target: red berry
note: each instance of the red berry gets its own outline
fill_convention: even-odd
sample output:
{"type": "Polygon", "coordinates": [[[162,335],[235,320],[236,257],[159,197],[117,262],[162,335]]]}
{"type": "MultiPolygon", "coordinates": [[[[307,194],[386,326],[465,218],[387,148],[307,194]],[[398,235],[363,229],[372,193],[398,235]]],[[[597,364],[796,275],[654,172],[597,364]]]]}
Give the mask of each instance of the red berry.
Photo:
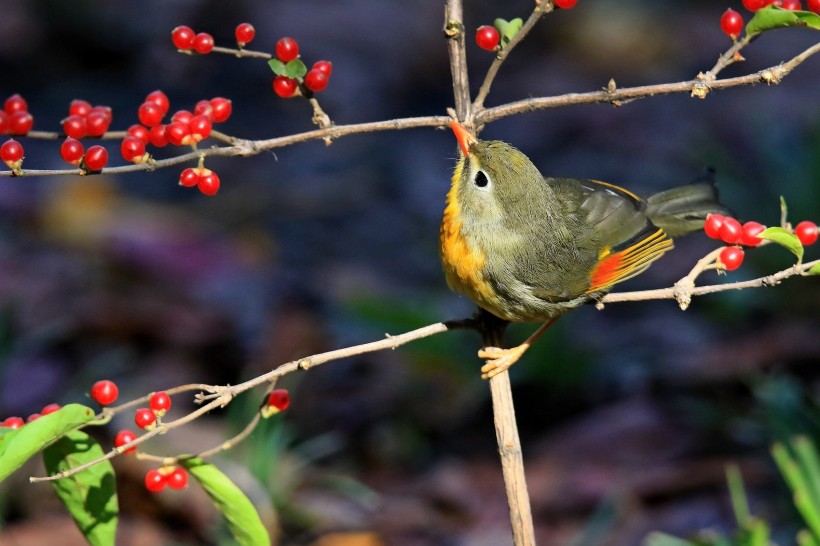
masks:
{"type": "Polygon", "coordinates": [[[75,166],[80,164],[84,154],[84,148],[81,142],[71,137],[67,137],[60,147],[60,154],[63,160],[75,166]]]}
{"type": "MultiPolygon", "coordinates": [[[[135,433],[128,429],[124,429],[119,431],[116,435],[114,441],[114,447],[120,447],[135,440],[137,437],[135,433]]],[[[126,449],[123,453],[127,454],[131,454],[137,452],[137,447],[133,445],[133,447],[126,449]]]]}
{"type": "Polygon", "coordinates": [[[33,117],[29,112],[20,110],[22,111],[17,111],[10,115],[9,120],[9,133],[16,135],[25,135],[33,128],[33,117]]]}
{"type": "Polygon", "coordinates": [[[740,242],[741,244],[752,247],[760,245],[763,241],[763,240],[756,236],[767,228],[766,226],[754,221],[750,221],[743,224],[740,242]]]}
{"type": "Polygon", "coordinates": [[[43,407],[43,408],[40,413],[44,416],[55,412],[59,410],[61,407],[60,405],[55,403],[51,403],[43,407]]]}
{"type": "Polygon", "coordinates": [[[275,48],[276,57],[283,62],[287,63],[297,58],[299,54],[299,47],[297,42],[292,38],[288,37],[284,37],[277,41],[275,48]]]}
{"type": "Polygon", "coordinates": [[[179,110],[173,114],[171,118],[171,122],[179,122],[183,123],[187,125],[190,121],[193,115],[190,111],[184,110],[179,110]]]}
{"type": "Polygon", "coordinates": [[[122,141],[120,150],[123,158],[127,161],[135,163],[143,163],[146,159],[146,153],[145,142],[134,136],[126,136],[122,141]]]}
{"type": "Polygon", "coordinates": [[[727,244],[732,245],[739,243],[742,235],[742,226],[735,218],[725,217],[719,231],[720,239],[727,244]]]}
{"type": "Polygon", "coordinates": [[[327,75],[322,71],[315,69],[311,69],[306,75],[304,81],[306,87],[313,92],[321,92],[327,87],[329,80],[327,75]]]}
{"type": "Polygon", "coordinates": [[[126,132],[128,136],[132,136],[137,138],[146,144],[150,142],[149,134],[149,130],[144,126],[140,124],[134,124],[129,127],[126,132]]]}
{"type": "Polygon", "coordinates": [[[230,116],[232,112],[232,102],[228,99],[220,97],[215,97],[209,101],[211,105],[211,117],[214,123],[220,123],[226,121],[230,116]]]}
{"type": "Polygon", "coordinates": [[[100,111],[92,111],[86,118],[86,130],[88,135],[94,137],[102,136],[108,129],[111,119],[111,117],[100,111]]]}
{"type": "Polygon", "coordinates": [[[190,129],[187,123],[175,121],[166,126],[165,134],[169,142],[173,145],[182,145],[190,143],[191,139],[191,134],[190,129]]]}
{"type": "Polygon", "coordinates": [[[69,115],[87,116],[91,112],[92,106],[89,102],[81,99],[73,99],[70,104],[68,111],[69,115]]]}
{"type": "Polygon", "coordinates": [[[151,144],[158,147],[163,147],[168,145],[168,141],[166,133],[166,125],[160,124],[151,128],[149,132],[149,139],[151,144]]]}
{"type": "Polygon", "coordinates": [[[296,80],[282,75],[278,75],[273,80],[273,89],[277,95],[283,98],[290,98],[295,94],[298,84],[296,80]]]}
{"type": "Polygon", "coordinates": [[[16,140],[10,139],[3,143],[0,147],[0,158],[10,169],[15,170],[19,168],[24,155],[24,150],[22,144],[16,140]]]}
{"type": "Polygon", "coordinates": [[[714,213],[711,213],[707,215],[704,225],[704,231],[708,237],[715,239],[720,239],[719,231],[725,219],[726,218],[722,215],[714,213]]]}
{"type": "Polygon", "coordinates": [[[315,62],[312,68],[319,71],[324,73],[329,78],[332,73],[332,62],[325,60],[321,60],[316,62],[315,62]]]}
{"type": "Polygon", "coordinates": [[[729,246],[724,248],[720,253],[718,259],[719,263],[723,265],[725,270],[730,271],[738,269],[742,263],[744,258],[744,252],[742,248],[733,246],[729,246]]]}
{"type": "Polygon", "coordinates": [[[197,53],[202,54],[207,54],[211,52],[215,44],[214,40],[211,34],[203,32],[197,34],[194,38],[193,44],[193,48],[197,53]]]}
{"type": "Polygon", "coordinates": [[[159,107],[161,111],[163,116],[167,113],[170,107],[170,102],[167,96],[163,91],[159,90],[155,90],[146,96],[144,102],[148,102],[153,103],[159,107]]]}
{"type": "Polygon", "coordinates": [[[100,113],[106,116],[109,123],[111,122],[113,113],[112,108],[108,106],[98,105],[93,107],[89,113],[89,115],[96,113],[100,113]]]}
{"type": "Polygon", "coordinates": [[[107,164],[108,158],[108,152],[102,145],[96,145],[88,148],[84,156],[84,160],[85,168],[90,171],[99,171],[107,164]]]}
{"type": "Polygon", "coordinates": [[[165,114],[162,110],[161,107],[154,102],[144,102],[138,109],[137,115],[141,124],[147,127],[152,127],[160,123],[165,114]]]}
{"type": "Polygon", "coordinates": [[[795,234],[803,245],[806,246],[814,244],[818,239],[818,227],[814,222],[806,220],[799,223],[795,226],[794,231],[795,234]]]}
{"type": "Polygon", "coordinates": [[[152,428],[156,421],[156,415],[151,409],[147,408],[138,408],[135,413],[135,423],[139,428],[143,429],[147,429],[152,428]]]}
{"type": "Polygon", "coordinates": [[[742,15],[736,11],[730,8],[728,8],[721,17],[720,24],[722,31],[729,36],[732,40],[736,40],[742,30],[744,21],[742,15]]]}
{"type": "Polygon", "coordinates": [[[19,429],[25,424],[22,418],[17,416],[13,416],[5,419],[0,426],[6,427],[14,429],[19,429]]]}
{"type": "Polygon", "coordinates": [[[212,112],[213,109],[209,100],[204,99],[197,102],[194,108],[193,115],[205,115],[211,118],[212,112]]]}
{"type": "Polygon", "coordinates": [[[167,477],[157,469],[150,469],[145,476],[145,485],[147,490],[153,493],[157,493],[163,490],[167,484],[167,477]]]}
{"type": "Polygon", "coordinates": [[[289,392],[285,389],[276,389],[270,392],[268,399],[268,406],[275,408],[279,411],[284,411],[289,407],[290,403],[290,399],[289,392]]]}
{"type": "Polygon", "coordinates": [[[807,9],[815,13],[820,14],[820,0],[807,0],[807,9]]]}
{"type": "Polygon", "coordinates": [[[87,133],[87,121],[85,116],[74,114],[63,119],[62,124],[63,131],[67,136],[75,139],[79,139],[85,137],[87,133]]]}
{"type": "Polygon", "coordinates": [[[29,415],[26,420],[26,423],[30,423],[42,417],[43,416],[39,413],[36,413],[29,415]]]}
{"type": "Polygon", "coordinates": [[[760,9],[764,7],[768,3],[764,0],[742,0],[744,7],[751,12],[755,12],[760,9]]]}
{"type": "Polygon", "coordinates": [[[180,467],[176,467],[171,473],[167,475],[167,480],[168,486],[175,490],[180,490],[185,488],[188,484],[188,474],[184,468],[180,467]]]}
{"type": "Polygon", "coordinates": [[[776,0],[775,5],[787,10],[796,10],[798,11],[802,9],[800,0],[776,0]]]}
{"type": "Polygon", "coordinates": [[[0,110],[0,135],[5,134],[9,131],[9,116],[4,110],[0,110]]]}
{"type": "Polygon", "coordinates": [[[159,417],[163,416],[170,408],[172,403],[169,395],[163,391],[159,391],[152,394],[149,400],[149,406],[159,417]]]}
{"type": "Polygon", "coordinates": [[[482,49],[489,51],[494,51],[498,46],[500,39],[499,31],[493,26],[489,25],[483,25],[477,29],[475,38],[478,46],[482,49]]]}
{"type": "Polygon", "coordinates": [[[197,185],[200,177],[200,175],[195,168],[185,168],[180,175],[179,182],[180,185],[186,187],[193,187],[197,185]]]}
{"type": "Polygon", "coordinates": [[[235,32],[235,36],[239,47],[242,47],[253,40],[255,36],[255,28],[249,23],[241,23],[236,27],[235,32]]]}
{"type": "Polygon", "coordinates": [[[193,48],[193,44],[195,33],[189,26],[177,26],[172,31],[172,42],[177,49],[184,50],[189,50],[193,48]]]}
{"type": "Polygon", "coordinates": [[[192,139],[195,143],[201,141],[210,136],[212,129],[212,122],[209,116],[205,115],[194,115],[189,122],[189,127],[192,139]]]}
{"type": "Polygon", "coordinates": [[[107,380],[100,380],[93,385],[91,391],[91,396],[96,402],[102,406],[107,406],[113,404],[116,400],[118,396],[118,387],[113,381],[107,380]]]}
{"type": "Polygon", "coordinates": [[[201,175],[197,184],[199,191],[208,196],[212,196],[216,194],[220,187],[220,181],[219,177],[215,172],[206,170],[207,172],[201,175]]]}
{"type": "Polygon", "coordinates": [[[28,112],[28,105],[26,101],[22,96],[18,94],[14,94],[7,98],[4,104],[4,111],[10,115],[19,111],[28,112]]]}
{"type": "Polygon", "coordinates": [[[554,0],[554,5],[558,8],[565,9],[569,9],[573,8],[576,4],[578,0],[554,0]]]}

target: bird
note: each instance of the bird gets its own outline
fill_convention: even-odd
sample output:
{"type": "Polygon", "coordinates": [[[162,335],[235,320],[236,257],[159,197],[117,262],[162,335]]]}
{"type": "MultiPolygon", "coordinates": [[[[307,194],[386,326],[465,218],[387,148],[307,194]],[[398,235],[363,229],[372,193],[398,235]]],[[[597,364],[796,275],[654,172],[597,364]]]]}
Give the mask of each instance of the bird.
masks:
{"type": "Polygon", "coordinates": [[[453,173],[440,228],[440,257],[448,286],[506,324],[510,322],[542,323],[540,327],[520,345],[508,349],[486,346],[477,355],[486,361],[480,371],[486,380],[510,368],[561,315],[581,305],[601,299],[613,286],[645,271],[656,260],[675,246],[672,239],[701,229],[709,213],[731,214],[720,202],[713,178],[665,190],[645,198],[617,185],[595,180],[544,176],[522,151],[501,140],[480,140],[460,122],[453,120],[450,124],[459,144],[459,156],[453,173]]]}

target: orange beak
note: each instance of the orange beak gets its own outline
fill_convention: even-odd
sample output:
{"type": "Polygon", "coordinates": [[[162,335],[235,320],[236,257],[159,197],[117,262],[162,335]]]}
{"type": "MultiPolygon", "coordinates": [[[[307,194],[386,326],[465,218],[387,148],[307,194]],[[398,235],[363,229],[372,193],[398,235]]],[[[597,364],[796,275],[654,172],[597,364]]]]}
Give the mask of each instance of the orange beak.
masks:
{"type": "Polygon", "coordinates": [[[468,156],[469,152],[469,147],[478,141],[473,134],[457,121],[453,120],[450,125],[456,137],[464,156],[468,156]]]}

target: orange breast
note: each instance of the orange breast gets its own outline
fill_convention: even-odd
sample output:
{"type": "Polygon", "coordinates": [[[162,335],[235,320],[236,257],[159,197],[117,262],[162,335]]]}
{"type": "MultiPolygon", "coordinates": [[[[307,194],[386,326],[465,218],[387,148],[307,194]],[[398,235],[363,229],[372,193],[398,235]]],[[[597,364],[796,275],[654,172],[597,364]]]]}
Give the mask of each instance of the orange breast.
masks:
{"type": "Polygon", "coordinates": [[[449,192],[440,231],[440,250],[446,278],[450,288],[466,295],[479,305],[490,306],[495,298],[495,292],[487,282],[483,273],[487,258],[481,250],[470,245],[469,241],[463,235],[461,215],[461,209],[456,195],[457,187],[455,176],[454,183],[449,192]]]}

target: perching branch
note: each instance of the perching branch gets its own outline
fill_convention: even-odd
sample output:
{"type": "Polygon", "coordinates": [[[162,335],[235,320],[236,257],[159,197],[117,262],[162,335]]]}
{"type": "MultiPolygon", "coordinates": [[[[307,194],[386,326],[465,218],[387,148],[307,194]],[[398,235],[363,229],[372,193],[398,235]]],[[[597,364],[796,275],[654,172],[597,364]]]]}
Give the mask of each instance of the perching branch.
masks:
{"type": "MultiPolygon", "coordinates": [[[[599,91],[526,99],[486,109],[473,113],[475,125],[486,124],[503,118],[543,109],[597,103],[623,104],[627,102],[662,95],[685,93],[703,98],[707,95],[702,90],[717,90],[763,83],[770,85],[778,84],[798,66],[820,51],[819,42],[786,62],[743,76],[708,81],[703,77],[681,82],[621,88],[613,85],[599,91]]],[[[437,115],[332,126],[270,139],[252,140],[224,136],[220,140],[226,140],[231,144],[192,151],[175,157],[158,160],[150,164],[146,163],[105,168],[101,172],[111,174],[148,171],[194,161],[202,157],[252,156],[274,149],[316,140],[334,140],[344,136],[385,131],[403,130],[426,127],[447,127],[450,121],[449,116],[437,115]]],[[[25,168],[19,176],[46,176],[83,174],[79,169],[42,170],[25,168]]],[[[59,133],[31,132],[28,136],[55,139],[59,137],[59,133]]],[[[2,170],[0,176],[14,176],[10,170],[2,170]]],[[[121,139],[124,132],[113,132],[103,136],[116,135],[121,139]]],[[[461,74],[463,70],[459,69],[455,72],[461,74]]]]}

